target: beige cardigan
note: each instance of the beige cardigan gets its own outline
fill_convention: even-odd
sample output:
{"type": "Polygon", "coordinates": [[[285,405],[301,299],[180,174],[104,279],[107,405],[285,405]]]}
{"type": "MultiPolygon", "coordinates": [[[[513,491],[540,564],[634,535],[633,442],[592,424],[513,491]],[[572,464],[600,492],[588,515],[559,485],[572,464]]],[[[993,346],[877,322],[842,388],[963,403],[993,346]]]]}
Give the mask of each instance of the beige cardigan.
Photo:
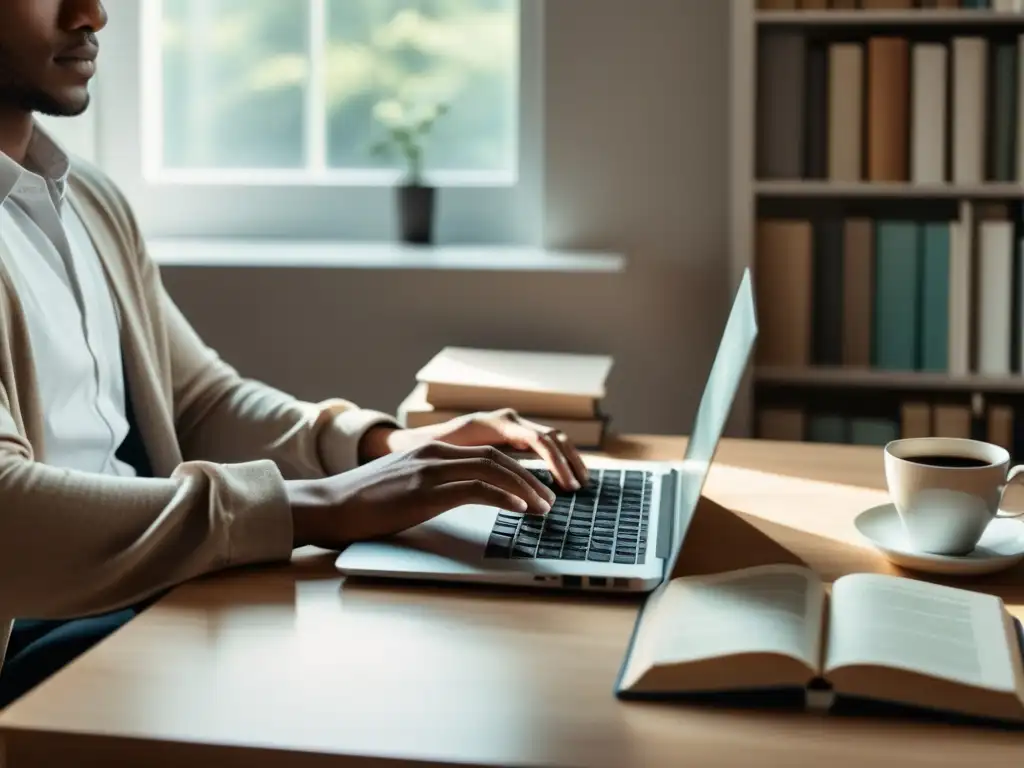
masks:
{"type": "Polygon", "coordinates": [[[125,369],[140,434],[157,479],[120,479],[47,467],[41,408],[27,328],[21,305],[0,258],[0,665],[14,618],[70,618],[105,612],[130,605],[162,589],[223,567],[290,558],[293,529],[283,481],[337,474],[356,465],[359,439],[371,425],[394,422],[387,416],[339,400],[316,405],[298,401],[267,386],[243,379],[205,346],[164,291],[158,268],[149,258],[127,202],[107,178],[94,169],[76,162],[69,184],[69,202],[79,214],[97,247],[119,311],[125,369]]]}

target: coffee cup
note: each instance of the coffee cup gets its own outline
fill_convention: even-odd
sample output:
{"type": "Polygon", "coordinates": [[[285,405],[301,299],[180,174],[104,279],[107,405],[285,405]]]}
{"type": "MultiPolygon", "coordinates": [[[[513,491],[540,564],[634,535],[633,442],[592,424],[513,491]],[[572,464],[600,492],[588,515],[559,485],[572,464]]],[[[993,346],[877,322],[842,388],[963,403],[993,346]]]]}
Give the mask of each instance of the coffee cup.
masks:
{"type": "Polygon", "coordinates": [[[911,546],[921,552],[941,555],[960,556],[968,554],[975,548],[987,527],[995,517],[1018,517],[1023,513],[1007,513],[1000,508],[1005,489],[1014,483],[1024,483],[1024,466],[1010,467],[1010,455],[1006,449],[989,443],[968,439],[931,437],[903,439],[891,442],[884,449],[885,475],[891,499],[901,519],[911,546]]]}

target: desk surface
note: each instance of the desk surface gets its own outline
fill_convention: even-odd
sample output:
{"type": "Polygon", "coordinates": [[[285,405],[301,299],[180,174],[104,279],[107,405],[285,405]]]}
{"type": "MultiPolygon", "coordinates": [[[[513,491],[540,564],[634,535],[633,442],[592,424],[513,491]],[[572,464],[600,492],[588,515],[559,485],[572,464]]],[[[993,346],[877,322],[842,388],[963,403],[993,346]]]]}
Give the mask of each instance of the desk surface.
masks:
{"type": "MultiPolygon", "coordinates": [[[[333,554],[303,550],[289,566],[220,575],[184,586],[0,716],[10,768],[34,765],[100,765],[135,760],[150,766],[179,765],[188,759],[219,766],[305,766],[370,764],[639,766],[676,765],[861,765],[897,763],[941,766],[1022,764],[1024,735],[988,730],[758,712],[740,713],[673,705],[620,703],[610,693],[636,613],[637,601],[463,588],[435,588],[343,583],[333,569],[333,554]]],[[[885,500],[881,455],[877,449],[727,441],[722,445],[687,545],[687,566],[695,572],[749,565],[753,550],[779,542],[830,579],[852,571],[894,572],[887,564],[859,543],[851,522],[856,512],[885,500]]],[[[969,583],[1002,595],[1016,616],[1024,616],[1024,567],[969,583]]],[[[682,455],[679,439],[623,439],[612,449],[619,457],[664,459],[682,455]]]]}

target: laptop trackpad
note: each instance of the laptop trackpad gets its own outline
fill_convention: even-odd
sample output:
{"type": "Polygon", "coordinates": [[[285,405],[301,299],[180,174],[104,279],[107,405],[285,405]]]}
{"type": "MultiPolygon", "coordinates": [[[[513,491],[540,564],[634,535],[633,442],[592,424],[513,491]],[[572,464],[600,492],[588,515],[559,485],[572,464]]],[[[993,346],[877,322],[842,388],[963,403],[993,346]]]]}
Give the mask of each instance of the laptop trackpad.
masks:
{"type": "Polygon", "coordinates": [[[381,570],[400,572],[420,572],[438,570],[473,573],[479,571],[483,565],[485,547],[498,513],[495,507],[468,505],[453,510],[391,538],[378,541],[363,542],[350,547],[339,557],[338,568],[356,571],[381,570]]]}

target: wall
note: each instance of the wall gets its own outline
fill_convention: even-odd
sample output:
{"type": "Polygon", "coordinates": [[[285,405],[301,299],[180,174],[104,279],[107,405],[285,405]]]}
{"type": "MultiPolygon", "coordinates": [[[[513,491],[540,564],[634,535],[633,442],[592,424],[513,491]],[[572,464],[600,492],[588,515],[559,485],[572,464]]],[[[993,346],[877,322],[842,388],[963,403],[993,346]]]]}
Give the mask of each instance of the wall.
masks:
{"type": "Polygon", "coordinates": [[[444,344],[606,352],[616,357],[607,406],[619,430],[664,433],[687,431],[723,325],[729,298],[727,247],[728,4],[711,0],[552,0],[546,4],[546,178],[547,236],[550,246],[614,249],[629,256],[626,275],[536,275],[499,273],[209,269],[175,268],[163,272],[170,291],[204,337],[243,372],[308,399],[340,394],[369,407],[393,410],[411,385],[416,369],[444,344]]]}

